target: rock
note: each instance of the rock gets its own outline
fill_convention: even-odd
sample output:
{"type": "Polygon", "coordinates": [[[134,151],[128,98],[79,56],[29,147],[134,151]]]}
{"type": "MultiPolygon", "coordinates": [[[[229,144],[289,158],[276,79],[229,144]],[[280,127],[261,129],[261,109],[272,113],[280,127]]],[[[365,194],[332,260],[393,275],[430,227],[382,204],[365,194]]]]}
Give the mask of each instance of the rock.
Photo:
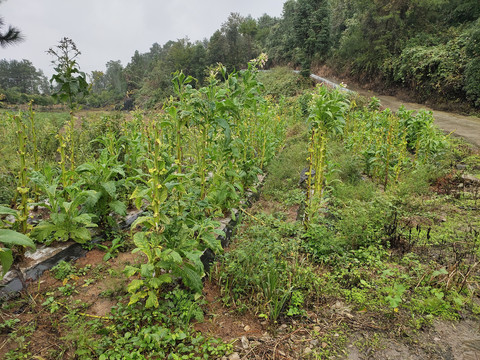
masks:
{"type": "Polygon", "coordinates": [[[241,359],[238,353],[236,352],[232,353],[229,357],[228,360],[239,360],[241,359]]]}
{"type": "Polygon", "coordinates": [[[246,350],[250,347],[249,341],[246,336],[242,336],[241,341],[243,349],[246,350]]]}
{"type": "Polygon", "coordinates": [[[244,328],[245,333],[246,332],[249,332],[251,329],[252,328],[248,325],[247,324],[244,328]]]}
{"type": "Polygon", "coordinates": [[[303,352],[303,353],[305,356],[310,355],[313,351],[310,347],[306,347],[303,352]]]}
{"type": "MultiPolygon", "coordinates": [[[[301,171],[299,185],[305,187],[306,187],[308,179],[308,172],[309,168],[306,167],[301,171]]],[[[314,184],[315,175],[316,173],[314,169],[312,169],[311,176],[311,184],[314,184]]]]}
{"type": "Polygon", "coordinates": [[[282,324],[278,329],[278,333],[281,334],[283,334],[287,332],[287,330],[288,326],[286,324],[282,324]]]}
{"type": "Polygon", "coordinates": [[[456,166],[455,166],[457,170],[465,170],[467,166],[464,164],[456,164],[456,166]]]}
{"type": "Polygon", "coordinates": [[[474,184],[478,184],[480,183],[480,179],[475,176],[467,174],[462,176],[462,179],[466,182],[474,184]]]}
{"type": "Polygon", "coordinates": [[[311,339],[310,344],[312,347],[317,347],[319,343],[319,340],[317,339],[313,340],[312,341],[311,339]]]}

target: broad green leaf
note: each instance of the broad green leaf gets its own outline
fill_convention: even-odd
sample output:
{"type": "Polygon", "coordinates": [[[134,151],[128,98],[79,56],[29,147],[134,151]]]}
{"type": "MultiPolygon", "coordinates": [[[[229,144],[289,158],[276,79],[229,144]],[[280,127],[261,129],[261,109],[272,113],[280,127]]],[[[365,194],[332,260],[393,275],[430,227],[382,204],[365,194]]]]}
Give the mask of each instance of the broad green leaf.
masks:
{"type": "Polygon", "coordinates": [[[193,264],[195,269],[200,273],[203,274],[204,271],[204,267],[202,262],[201,261],[201,257],[203,253],[202,251],[196,250],[192,250],[185,253],[185,257],[190,260],[193,264]]]}
{"type": "Polygon", "coordinates": [[[12,250],[3,248],[0,248],[0,263],[2,267],[3,273],[3,277],[7,273],[13,263],[13,259],[12,250]]]}
{"type": "Polygon", "coordinates": [[[169,274],[163,274],[158,277],[153,278],[149,280],[149,283],[153,288],[158,289],[164,284],[167,283],[171,283],[172,281],[172,276],[169,274]]]}
{"type": "Polygon", "coordinates": [[[129,293],[133,293],[135,292],[139,289],[144,285],[144,281],[139,279],[135,279],[131,281],[127,288],[127,290],[129,293]]]}
{"type": "Polygon", "coordinates": [[[0,243],[7,245],[13,246],[14,245],[30,247],[34,249],[35,249],[35,245],[33,241],[28,237],[27,236],[12,230],[6,229],[0,229],[0,243]]]}
{"type": "Polygon", "coordinates": [[[142,264],[140,268],[140,273],[142,277],[148,278],[153,276],[153,272],[155,271],[153,264],[148,263],[146,264],[142,264]]]}
{"type": "Polygon", "coordinates": [[[30,234],[35,239],[40,242],[44,242],[55,230],[55,225],[50,223],[45,222],[41,222],[40,224],[36,226],[30,234]]]}
{"type": "Polygon", "coordinates": [[[92,172],[96,170],[94,169],[96,169],[94,165],[90,163],[84,163],[76,168],[76,171],[79,172],[87,172],[85,171],[92,172]]]}
{"type": "Polygon", "coordinates": [[[107,181],[109,182],[105,182],[101,183],[101,187],[105,190],[110,197],[115,198],[116,196],[116,186],[114,181],[107,181]]]}
{"type": "Polygon", "coordinates": [[[92,222],[92,216],[89,214],[85,213],[77,216],[72,219],[73,222],[75,223],[79,223],[84,225],[87,227],[97,227],[98,225],[92,222]]]}
{"type": "Polygon", "coordinates": [[[109,207],[116,213],[119,215],[124,216],[126,215],[127,206],[122,202],[118,200],[116,200],[114,201],[109,203],[109,207]]]}
{"type": "Polygon", "coordinates": [[[168,252],[168,257],[175,263],[180,264],[178,263],[182,263],[182,258],[179,253],[173,250],[170,250],[169,254],[168,252]]]}
{"type": "Polygon", "coordinates": [[[128,266],[125,266],[124,273],[127,277],[130,277],[136,274],[139,270],[139,269],[130,265],[126,265],[128,266]]]}
{"type": "Polygon", "coordinates": [[[202,240],[203,240],[208,248],[215,252],[220,252],[223,250],[221,246],[221,241],[214,236],[214,235],[210,233],[211,234],[204,234],[201,239],[202,240]]]}
{"type": "Polygon", "coordinates": [[[130,300],[128,304],[129,306],[136,303],[140,300],[146,297],[147,295],[148,294],[144,291],[138,291],[140,292],[136,292],[131,295],[130,300]]]}
{"type": "Polygon", "coordinates": [[[71,207],[72,203],[73,202],[62,202],[62,206],[65,210],[66,213],[68,213],[71,207]]]}
{"type": "Polygon", "coordinates": [[[152,224],[153,220],[153,217],[151,216],[141,216],[143,217],[139,217],[132,223],[131,228],[133,229],[137,228],[135,227],[144,223],[147,223],[152,224]]]}
{"type": "Polygon", "coordinates": [[[436,277],[440,275],[447,275],[448,273],[448,271],[444,268],[439,269],[441,270],[437,270],[432,273],[432,277],[436,277]]]}
{"type": "Polygon", "coordinates": [[[0,206],[0,215],[16,215],[17,213],[17,211],[10,208],[4,206],[0,206]]]}
{"type": "Polygon", "coordinates": [[[139,232],[134,235],[133,239],[135,246],[148,255],[150,252],[150,246],[149,242],[147,238],[143,232],[139,232]]]}
{"type": "Polygon", "coordinates": [[[184,284],[189,288],[198,293],[202,292],[203,285],[201,280],[203,274],[199,274],[193,266],[189,264],[185,264],[185,265],[181,267],[176,267],[173,272],[181,277],[184,284]]]}
{"type": "Polygon", "coordinates": [[[159,200],[158,198],[159,204],[161,204],[167,199],[168,195],[168,191],[166,187],[162,187],[161,192],[159,196],[159,200]]]}
{"type": "Polygon", "coordinates": [[[147,309],[148,308],[153,308],[151,307],[157,308],[159,305],[158,298],[157,294],[153,291],[148,291],[148,297],[145,305],[147,309]]]}
{"type": "Polygon", "coordinates": [[[80,227],[82,228],[78,228],[71,231],[70,234],[71,239],[78,243],[83,244],[91,240],[91,235],[90,231],[86,228],[84,227],[80,227]]]}

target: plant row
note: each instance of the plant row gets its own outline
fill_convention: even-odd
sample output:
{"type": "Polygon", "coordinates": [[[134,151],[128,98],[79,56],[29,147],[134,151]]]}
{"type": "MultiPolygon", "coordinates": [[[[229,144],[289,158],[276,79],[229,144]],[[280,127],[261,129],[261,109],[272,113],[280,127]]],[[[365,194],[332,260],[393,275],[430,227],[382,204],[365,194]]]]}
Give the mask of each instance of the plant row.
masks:
{"type": "MultiPolygon", "coordinates": [[[[38,143],[34,112],[4,115],[16,128],[16,143],[19,161],[18,182],[13,210],[7,206],[0,207],[0,215],[14,215],[15,221],[2,217],[0,239],[7,246],[3,253],[9,253],[9,259],[1,263],[5,271],[12,263],[11,245],[26,243],[11,241],[12,235],[33,246],[32,241],[49,244],[55,241],[73,240],[83,244],[89,243],[95,234],[107,235],[120,231],[119,223],[135,205],[140,214],[130,228],[135,246],[134,252],[142,252],[148,261],[143,265],[126,267],[126,275],[134,277],[128,288],[133,303],[145,298],[147,307],[158,306],[158,292],[165,285],[181,277],[184,284],[196,292],[201,292],[204,269],[200,257],[206,249],[221,253],[219,223],[215,220],[229,215],[231,209],[240,207],[247,190],[254,191],[257,177],[272,158],[283,140],[287,122],[278,106],[265,99],[262,94],[263,86],[256,79],[258,62],[252,61],[247,69],[237,73],[227,74],[221,64],[210,72],[207,86],[197,89],[190,86],[194,80],[180,72],[173,75],[173,82],[176,96],[171,98],[160,113],[151,114],[135,111],[129,119],[103,118],[104,131],[87,146],[96,150],[91,154],[84,154],[85,146],[82,142],[82,127],[88,127],[88,123],[80,123],[73,110],[62,129],[55,135],[58,146],[55,163],[47,164],[37,157],[38,143]],[[32,153],[26,147],[34,147],[32,153]]],[[[24,248],[20,246],[12,255],[22,256],[24,248]]]]}

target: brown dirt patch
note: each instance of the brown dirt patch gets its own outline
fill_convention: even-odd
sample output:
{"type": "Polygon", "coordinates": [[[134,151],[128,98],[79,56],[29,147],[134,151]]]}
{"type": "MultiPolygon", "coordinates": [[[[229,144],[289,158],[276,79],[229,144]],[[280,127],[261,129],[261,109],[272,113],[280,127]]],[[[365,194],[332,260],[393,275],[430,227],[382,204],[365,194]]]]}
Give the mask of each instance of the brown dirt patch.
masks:
{"type": "Polygon", "coordinates": [[[46,271],[37,281],[30,284],[28,289],[30,296],[24,296],[17,300],[11,300],[0,312],[0,318],[4,321],[10,319],[18,319],[19,321],[13,329],[7,329],[0,334],[0,358],[4,358],[9,350],[15,350],[26,354],[30,353],[35,357],[50,359],[52,353],[59,354],[63,354],[63,358],[74,358],[69,341],[61,338],[69,335],[68,328],[61,324],[67,320],[66,315],[72,310],[76,309],[87,317],[108,316],[113,306],[118,303],[117,296],[124,294],[128,281],[122,273],[125,265],[144,262],[142,254],[120,253],[116,258],[110,259],[107,266],[103,260],[104,252],[95,249],[87,253],[85,257],[79,259],[74,263],[77,268],[83,268],[88,265],[93,265],[84,276],[68,278],[65,282],[55,279],[50,271],[46,271]],[[71,296],[62,296],[59,288],[68,284],[73,285],[75,290],[71,296]],[[49,306],[41,305],[54,295],[57,309],[51,312],[49,306]],[[23,348],[18,348],[21,335],[28,339],[23,348]]]}
{"type": "Polygon", "coordinates": [[[205,282],[203,293],[208,304],[206,305],[204,322],[194,324],[195,330],[215,337],[219,337],[226,341],[241,338],[242,336],[251,337],[259,337],[266,331],[266,327],[262,325],[257,317],[250,313],[239,314],[230,309],[223,306],[221,292],[219,286],[210,282],[205,282]]]}

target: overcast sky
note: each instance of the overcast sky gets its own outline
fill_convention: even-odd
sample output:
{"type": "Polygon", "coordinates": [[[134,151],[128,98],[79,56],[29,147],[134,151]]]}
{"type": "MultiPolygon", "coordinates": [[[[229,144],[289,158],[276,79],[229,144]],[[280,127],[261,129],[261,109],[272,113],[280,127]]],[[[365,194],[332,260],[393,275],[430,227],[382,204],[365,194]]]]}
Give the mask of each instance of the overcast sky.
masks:
{"type": "Polygon", "coordinates": [[[193,41],[208,38],[225,22],[231,12],[237,12],[244,16],[251,14],[255,19],[266,13],[271,16],[281,16],[284,0],[105,0],[0,0],[0,16],[4,18],[5,24],[15,26],[21,30],[26,40],[18,44],[4,48],[0,47],[0,59],[30,60],[37,69],[42,69],[49,78],[53,71],[51,63],[52,57],[45,52],[50,48],[56,46],[61,38],[68,37],[72,39],[83,54],[77,59],[82,71],[89,73],[94,70],[104,71],[106,63],[111,60],[120,60],[125,67],[136,50],[142,53],[149,51],[152,44],[156,42],[162,45],[168,41],[187,37],[193,41]]]}

